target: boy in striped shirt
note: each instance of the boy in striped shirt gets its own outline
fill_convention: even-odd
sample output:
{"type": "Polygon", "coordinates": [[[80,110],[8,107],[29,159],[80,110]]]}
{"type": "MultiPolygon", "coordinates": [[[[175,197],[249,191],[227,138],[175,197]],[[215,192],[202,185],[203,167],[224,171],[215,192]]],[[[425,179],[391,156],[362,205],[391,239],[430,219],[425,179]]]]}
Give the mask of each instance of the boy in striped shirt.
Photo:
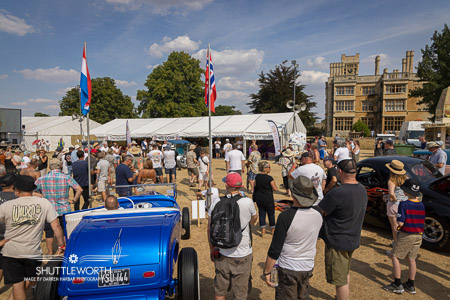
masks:
{"type": "Polygon", "coordinates": [[[420,200],[420,186],[418,182],[412,179],[407,179],[401,187],[408,200],[401,202],[398,208],[397,220],[399,227],[398,237],[391,254],[393,265],[393,270],[395,281],[392,283],[382,287],[387,291],[400,294],[406,291],[412,294],[416,293],[414,285],[414,281],[416,273],[416,260],[417,254],[422,243],[422,235],[424,231],[425,212],[425,208],[423,204],[420,200]],[[409,277],[408,281],[402,284],[400,279],[401,275],[401,267],[399,259],[403,259],[408,255],[409,271],[409,277]]]}

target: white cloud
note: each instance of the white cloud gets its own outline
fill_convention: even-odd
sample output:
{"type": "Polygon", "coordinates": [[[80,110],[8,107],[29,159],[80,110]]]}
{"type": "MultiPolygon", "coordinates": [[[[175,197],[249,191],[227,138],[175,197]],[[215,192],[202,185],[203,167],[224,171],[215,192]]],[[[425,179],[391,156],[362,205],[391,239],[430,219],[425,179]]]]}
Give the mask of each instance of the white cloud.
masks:
{"type": "Polygon", "coordinates": [[[151,70],[152,70],[158,66],[158,64],[154,65],[148,65],[147,64],[146,69],[151,70]]]}
{"type": "Polygon", "coordinates": [[[55,104],[56,105],[49,105],[44,107],[45,109],[49,109],[58,110],[60,109],[60,106],[55,104]]]}
{"type": "Polygon", "coordinates": [[[307,84],[305,85],[312,84],[323,84],[328,80],[329,74],[323,72],[310,70],[306,70],[301,72],[301,76],[298,80],[303,84],[307,84]]]}
{"type": "Polygon", "coordinates": [[[218,82],[218,87],[226,89],[235,89],[239,90],[248,89],[253,89],[258,87],[258,82],[257,80],[251,81],[241,81],[234,77],[223,77],[225,78],[221,78],[218,82]]]}
{"type": "Polygon", "coordinates": [[[27,69],[16,71],[14,72],[21,73],[25,79],[31,79],[49,82],[69,82],[79,80],[80,76],[79,72],[73,69],[67,70],[61,69],[58,65],[57,67],[46,69],[37,69],[35,70],[27,69]]]}
{"type": "Polygon", "coordinates": [[[10,104],[14,106],[26,106],[28,103],[25,101],[21,101],[23,102],[11,102],[10,104]]]}
{"type": "Polygon", "coordinates": [[[48,99],[42,98],[38,98],[36,99],[28,99],[27,102],[30,103],[53,103],[57,101],[55,100],[48,99]]]}
{"type": "Polygon", "coordinates": [[[325,61],[325,58],[321,56],[314,58],[314,60],[308,59],[306,63],[309,67],[313,67],[316,66],[322,68],[327,68],[329,65],[329,63],[325,61]]]}
{"type": "Polygon", "coordinates": [[[59,96],[65,96],[67,92],[74,88],[75,87],[65,87],[67,88],[62,88],[56,91],[55,94],[59,96]]]}
{"type": "Polygon", "coordinates": [[[224,99],[237,98],[235,99],[244,98],[249,98],[249,93],[247,93],[239,91],[218,91],[217,99],[224,99]]]}
{"type": "Polygon", "coordinates": [[[0,31],[2,31],[8,33],[15,34],[21,36],[25,36],[26,34],[34,32],[34,28],[30,25],[27,24],[25,20],[18,17],[14,16],[2,8],[0,11],[0,31]]]}
{"type": "Polygon", "coordinates": [[[105,0],[105,2],[113,6],[115,10],[121,11],[123,12],[133,10],[137,10],[145,6],[152,9],[153,13],[158,14],[166,14],[170,12],[170,10],[174,10],[175,13],[185,14],[189,11],[201,10],[204,6],[212,2],[214,0],[147,0],[105,0]]]}
{"type": "Polygon", "coordinates": [[[380,63],[382,63],[384,65],[390,65],[391,61],[390,62],[390,57],[386,54],[381,53],[379,54],[374,54],[362,59],[361,58],[361,63],[370,63],[374,65],[376,56],[380,56],[380,63]]]}
{"type": "MultiPolygon", "coordinates": [[[[212,51],[212,60],[214,67],[214,72],[222,76],[233,75],[239,75],[253,73],[259,70],[264,58],[264,51],[255,49],[251,49],[247,50],[236,50],[212,51]]],[[[202,62],[203,68],[206,61],[206,55],[207,49],[203,49],[192,55],[196,58],[202,62]]]]}
{"type": "Polygon", "coordinates": [[[116,86],[118,87],[122,87],[126,88],[127,87],[136,86],[137,84],[136,82],[132,81],[130,82],[122,80],[115,80],[116,86]]]}
{"type": "Polygon", "coordinates": [[[161,44],[155,43],[150,46],[148,52],[152,56],[157,57],[161,57],[165,54],[175,51],[181,51],[192,52],[198,49],[201,42],[200,41],[196,42],[191,40],[187,35],[179,36],[173,40],[169,37],[164,37],[161,44]]]}
{"type": "Polygon", "coordinates": [[[0,80],[2,80],[8,78],[8,74],[1,74],[0,76],[0,80]]]}

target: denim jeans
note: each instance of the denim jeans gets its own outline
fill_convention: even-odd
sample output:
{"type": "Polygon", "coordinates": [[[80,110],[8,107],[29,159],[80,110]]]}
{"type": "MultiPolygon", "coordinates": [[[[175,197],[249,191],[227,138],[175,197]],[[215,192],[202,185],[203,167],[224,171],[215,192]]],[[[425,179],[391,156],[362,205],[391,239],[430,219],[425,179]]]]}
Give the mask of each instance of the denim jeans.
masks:
{"type": "Polygon", "coordinates": [[[266,213],[268,216],[269,220],[269,224],[271,228],[275,228],[275,206],[273,202],[271,203],[265,203],[257,202],[258,209],[259,213],[259,221],[261,229],[266,227],[266,213]]]}

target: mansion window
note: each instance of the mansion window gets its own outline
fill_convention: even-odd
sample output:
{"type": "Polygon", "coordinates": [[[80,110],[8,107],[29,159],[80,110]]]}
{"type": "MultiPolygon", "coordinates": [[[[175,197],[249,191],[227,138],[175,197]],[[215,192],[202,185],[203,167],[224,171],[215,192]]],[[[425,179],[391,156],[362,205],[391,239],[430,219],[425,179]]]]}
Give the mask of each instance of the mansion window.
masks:
{"type": "Polygon", "coordinates": [[[374,103],[371,101],[362,101],[362,111],[374,111],[374,103]]]}
{"type": "Polygon", "coordinates": [[[365,95],[371,95],[375,94],[375,87],[371,86],[373,87],[363,87],[362,90],[362,94],[365,95]]]}
{"type": "Polygon", "coordinates": [[[385,103],[385,111],[404,111],[405,109],[405,100],[386,100],[385,103]]]}
{"type": "Polygon", "coordinates": [[[361,118],[362,122],[366,124],[370,130],[373,130],[374,126],[374,119],[370,117],[363,117],[361,118]]]}
{"type": "Polygon", "coordinates": [[[343,87],[336,87],[336,95],[354,95],[354,87],[352,86],[347,86],[343,87]]]}
{"type": "Polygon", "coordinates": [[[354,101],[352,100],[345,100],[343,101],[336,101],[336,111],[353,111],[354,109],[354,101]]]}
{"type": "Polygon", "coordinates": [[[405,93],[406,91],[406,85],[402,84],[393,84],[389,85],[386,85],[386,94],[398,94],[405,93]]]}
{"type": "Polygon", "coordinates": [[[387,131],[399,131],[403,122],[404,122],[405,117],[385,117],[384,124],[384,130],[387,131]]]}
{"type": "Polygon", "coordinates": [[[352,129],[353,122],[353,118],[335,118],[335,130],[338,131],[351,131],[352,129]]]}

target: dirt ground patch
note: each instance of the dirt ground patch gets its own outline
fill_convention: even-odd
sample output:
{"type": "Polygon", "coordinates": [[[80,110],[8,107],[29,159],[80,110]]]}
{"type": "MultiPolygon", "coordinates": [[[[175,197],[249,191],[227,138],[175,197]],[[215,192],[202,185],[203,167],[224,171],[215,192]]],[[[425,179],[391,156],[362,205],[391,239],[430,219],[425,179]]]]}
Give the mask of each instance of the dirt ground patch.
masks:
{"type": "MultiPolygon", "coordinates": [[[[417,265],[416,288],[418,294],[414,296],[406,293],[400,296],[383,291],[381,286],[392,281],[392,264],[385,251],[389,249],[391,231],[364,225],[361,236],[361,247],[354,252],[351,270],[350,299],[450,299],[450,264],[449,253],[435,253],[424,249],[420,250],[417,265]]],[[[201,285],[201,299],[214,299],[214,289],[213,285],[214,273],[214,266],[209,257],[209,248],[206,234],[207,226],[207,220],[202,220],[201,226],[197,228],[197,221],[192,221],[190,239],[182,241],[181,247],[194,247],[198,253],[201,285]]],[[[262,278],[263,269],[268,249],[272,238],[271,234],[261,237],[257,223],[253,228],[253,249],[254,253],[252,270],[253,286],[249,299],[274,299],[274,289],[267,287],[262,278]]],[[[317,253],[314,274],[311,279],[312,299],[334,299],[335,293],[334,286],[327,284],[325,279],[324,262],[324,242],[320,239],[317,244],[317,253]]],[[[194,193],[196,189],[188,187],[187,170],[177,171],[178,204],[183,207],[191,207],[191,201],[195,198],[194,193]]],[[[225,187],[221,180],[225,175],[225,164],[223,160],[213,159],[213,163],[215,180],[221,194],[225,192],[225,187]]],[[[272,165],[272,174],[278,186],[282,183],[281,168],[277,165],[272,165]]],[[[7,299],[11,288],[0,283],[0,300],[7,299]]],[[[402,281],[407,280],[407,268],[406,261],[402,261],[402,281]]],[[[284,190],[275,193],[275,200],[288,199],[283,195],[284,190]]],[[[46,247],[42,243],[44,252],[46,247]]],[[[230,294],[227,299],[231,299],[230,294]]]]}

